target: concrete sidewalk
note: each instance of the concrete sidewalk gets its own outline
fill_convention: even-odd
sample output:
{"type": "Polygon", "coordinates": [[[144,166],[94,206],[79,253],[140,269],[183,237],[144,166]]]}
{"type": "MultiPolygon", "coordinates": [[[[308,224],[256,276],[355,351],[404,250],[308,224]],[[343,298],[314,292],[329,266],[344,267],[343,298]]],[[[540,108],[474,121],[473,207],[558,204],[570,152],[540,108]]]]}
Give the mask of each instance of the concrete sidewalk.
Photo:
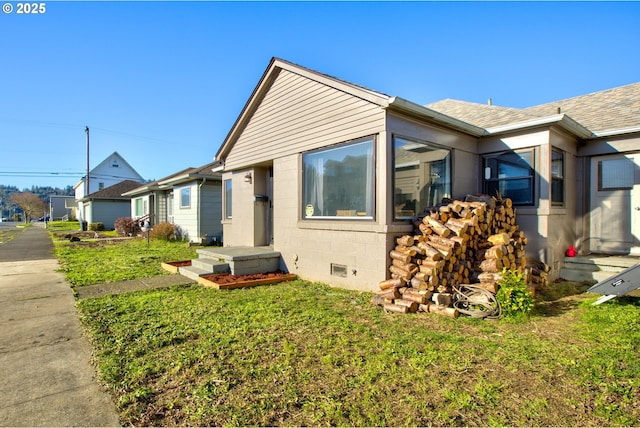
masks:
{"type": "Polygon", "coordinates": [[[2,371],[2,380],[0,384],[0,426],[120,426],[119,420],[113,402],[97,383],[95,370],[91,363],[91,348],[83,333],[77,314],[71,289],[61,273],[56,272],[59,263],[51,256],[52,244],[45,229],[32,226],[19,234],[15,239],[0,247],[0,367],[2,371]]]}

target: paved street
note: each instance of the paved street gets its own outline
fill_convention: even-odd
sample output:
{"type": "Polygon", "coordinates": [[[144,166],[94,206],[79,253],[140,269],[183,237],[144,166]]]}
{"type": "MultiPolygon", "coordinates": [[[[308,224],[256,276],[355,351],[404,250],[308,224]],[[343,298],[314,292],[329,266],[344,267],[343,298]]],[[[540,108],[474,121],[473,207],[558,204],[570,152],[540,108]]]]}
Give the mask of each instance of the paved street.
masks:
{"type": "MultiPolygon", "coordinates": [[[[109,396],[98,385],[94,368],[90,363],[91,349],[83,333],[78,318],[71,289],[62,275],[56,271],[58,265],[57,260],[52,258],[53,247],[43,224],[36,224],[17,233],[14,239],[0,246],[0,366],[2,374],[0,385],[0,426],[119,426],[119,419],[109,396]]],[[[5,223],[0,223],[0,228],[10,227],[5,223]]]]}

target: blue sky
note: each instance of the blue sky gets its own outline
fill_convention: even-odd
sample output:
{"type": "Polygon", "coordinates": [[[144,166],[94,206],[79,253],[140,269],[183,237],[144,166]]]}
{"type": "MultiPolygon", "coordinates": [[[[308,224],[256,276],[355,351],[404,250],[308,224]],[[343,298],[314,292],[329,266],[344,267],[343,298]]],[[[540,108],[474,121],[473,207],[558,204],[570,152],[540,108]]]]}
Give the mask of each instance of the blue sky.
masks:
{"type": "Polygon", "coordinates": [[[76,183],[86,171],[86,126],[90,126],[90,163],[92,168],[116,150],[146,179],[158,179],[190,166],[201,166],[211,161],[273,56],[388,94],[424,104],[446,98],[485,103],[490,96],[496,106],[526,107],[640,81],[640,2],[126,2],[45,1],[45,14],[16,14],[17,1],[2,1],[13,5],[12,13],[0,13],[0,83],[0,184],[29,188],[33,185],[62,187],[76,183]]]}

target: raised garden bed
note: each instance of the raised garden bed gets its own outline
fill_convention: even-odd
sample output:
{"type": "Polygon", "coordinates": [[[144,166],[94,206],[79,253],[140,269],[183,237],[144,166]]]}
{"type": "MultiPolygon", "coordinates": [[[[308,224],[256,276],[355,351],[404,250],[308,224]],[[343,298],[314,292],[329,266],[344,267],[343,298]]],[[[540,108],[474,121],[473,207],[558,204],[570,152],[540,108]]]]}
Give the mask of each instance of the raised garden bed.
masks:
{"type": "Polygon", "coordinates": [[[223,274],[216,274],[201,276],[198,280],[199,283],[207,287],[210,287],[218,289],[228,289],[250,287],[261,285],[272,284],[293,280],[298,277],[294,274],[286,273],[278,271],[268,273],[243,275],[223,274]]]}
{"type": "Polygon", "coordinates": [[[184,261],[179,261],[165,262],[161,263],[162,268],[172,273],[177,274],[180,267],[191,266],[191,260],[182,260],[184,261]]]}

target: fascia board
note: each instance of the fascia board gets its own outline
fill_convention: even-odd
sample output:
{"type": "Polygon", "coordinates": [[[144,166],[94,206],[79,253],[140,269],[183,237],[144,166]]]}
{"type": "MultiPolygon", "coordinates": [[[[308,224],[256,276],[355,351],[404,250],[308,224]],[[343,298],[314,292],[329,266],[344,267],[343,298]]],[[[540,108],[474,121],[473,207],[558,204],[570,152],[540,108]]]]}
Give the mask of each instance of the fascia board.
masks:
{"type": "Polygon", "coordinates": [[[424,117],[459,131],[478,137],[485,135],[486,133],[485,129],[446,115],[431,109],[398,97],[392,97],[389,101],[387,109],[394,111],[405,112],[424,117]]]}
{"type": "Polygon", "coordinates": [[[521,122],[515,123],[485,129],[488,135],[494,135],[544,126],[557,125],[577,136],[577,137],[585,139],[593,136],[592,132],[582,125],[570,117],[565,114],[554,115],[521,122]]]}
{"type": "Polygon", "coordinates": [[[615,136],[640,132],[640,126],[635,127],[616,129],[606,130],[595,132],[594,131],[593,138],[599,138],[615,136]]]}

